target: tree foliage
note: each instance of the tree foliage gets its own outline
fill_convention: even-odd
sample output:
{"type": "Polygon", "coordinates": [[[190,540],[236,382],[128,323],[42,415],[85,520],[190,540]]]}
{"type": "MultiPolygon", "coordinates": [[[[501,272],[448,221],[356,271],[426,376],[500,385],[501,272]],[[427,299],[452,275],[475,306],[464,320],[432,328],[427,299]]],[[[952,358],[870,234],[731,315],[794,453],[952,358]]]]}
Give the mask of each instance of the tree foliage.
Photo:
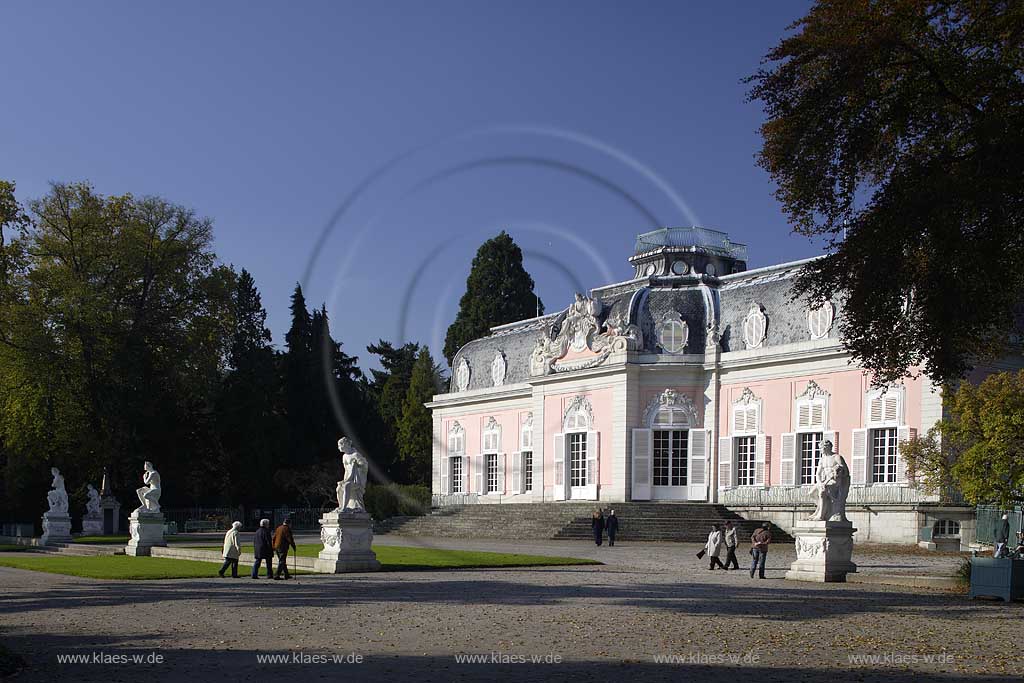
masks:
{"type": "Polygon", "coordinates": [[[996,504],[1003,508],[1019,505],[1024,499],[1024,371],[992,374],[977,386],[966,382],[948,397],[946,408],[949,415],[924,436],[905,444],[903,450],[910,469],[928,491],[941,491],[953,486],[958,489],[971,504],[996,504]]]}
{"type": "Polygon", "coordinates": [[[456,318],[447,331],[443,354],[450,365],[459,349],[468,342],[488,334],[491,327],[531,318],[544,311],[543,305],[534,292],[534,282],[523,266],[523,256],[520,248],[506,232],[502,231],[499,235],[482,243],[474,258],[456,318]]]}
{"type": "Polygon", "coordinates": [[[436,366],[428,348],[425,346],[420,349],[413,368],[407,393],[402,404],[402,412],[398,429],[397,442],[402,464],[409,483],[430,484],[433,443],[432,416],[426,405],[439,391],[440,382],[436,366]]]}
{"type": "Polygon", "coordinates": [[[819,0],[770,53],[751,81],[750,99],[762,102],[766,113],[759,163],[778,185],[777,194],[797,233],[826,239],[830,253],[808,265],[795,284],[799,295],[813,301],[840,293],[845,301],[840,333],[854,356],[882,382],[897,380],[920,365],[936,381],[961,378],[976,360],[1002,354],[1021,323],[1016,314],[1024,292],[1024,56],[1024,3],[991,0],[934,2],[915,0],[844,1],[819,0]]]}

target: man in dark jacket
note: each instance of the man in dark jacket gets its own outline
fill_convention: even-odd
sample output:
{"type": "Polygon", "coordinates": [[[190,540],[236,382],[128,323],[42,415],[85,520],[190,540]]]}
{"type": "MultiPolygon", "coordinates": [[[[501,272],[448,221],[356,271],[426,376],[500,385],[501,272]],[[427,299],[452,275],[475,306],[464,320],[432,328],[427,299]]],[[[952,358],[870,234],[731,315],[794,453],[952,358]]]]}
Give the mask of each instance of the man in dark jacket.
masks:
{"type": "Polygon", "coordinates": [[[611,509],[605,523],[605,527],[608,537],[608,543],[609,547],[614,546],[619,523],[618,519],[615,513],[614,509],[611,509]]]}
{"type": "Polygon", "coordinates": [[[762,527],[756,530],[751,536],[752,550],[752,561],[749,574],[752,579],[756,568],[759,572],[759,579],[765,579],[765,563],[769,545],[772,539],[769,522],[764,522],[762,527]]]}
{"type": "Polygon", "coordinates": [[[592,528],[595,544],[598,546],[602,545],[603,533],[605,526],[605,521],[602,513],[599,508],[594,510],[592,517],[592,528]]]}
{"type": "Polygon", "coordinates": [[[277,556],[278,565],[274,580],[280,580],[282,572],[286,580],[291,578],[286,562],[289,548],[297,552],[297,550],[292,533],[289,520],[285,519],[283,522],[275,531],[273,539],[273,548],[277,556]]]}
{"type": "Polygon", "coordinates": [[[997,522],[994,537],[995,545],[994,558],[1005,557],[1010,532],[1008,514],[1003,514],[1001,520],[997,522]]]}
{"type": "Polygon", "coordinates": [[[250,578],[257,579],[260,567],[264,560],[266,561],[267,575],[268,580],[273,578],[272,566],[273,546],[273,540],[270,528],[270,519],[261,519],[259,528],[254,537],[254,562],[250,578]]]}

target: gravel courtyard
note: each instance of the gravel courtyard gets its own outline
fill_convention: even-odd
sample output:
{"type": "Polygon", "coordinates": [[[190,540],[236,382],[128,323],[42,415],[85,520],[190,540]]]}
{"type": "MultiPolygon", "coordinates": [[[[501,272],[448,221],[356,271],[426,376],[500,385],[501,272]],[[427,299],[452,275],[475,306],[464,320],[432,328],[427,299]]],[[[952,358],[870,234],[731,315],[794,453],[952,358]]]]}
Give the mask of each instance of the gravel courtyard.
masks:
{"type": "MultiPolygon", "coordinates": [[[[1020,675],[1024,664],[1018,647],[1024,604],[968,600],[964,594],[880,585],[794,583],[781,578],[793,557],[791,547],[773,546],[767,580],[751,580],[745,571],[709,572],[692,545],[621,544],[613,549],[580,542],[518,542],[434,540],[385,536],[376,542],[589,557],[607,562],[604,566],[307,576],[288,582],[206,579],[153,582],[110,582],[0,568],[0,641],[30,663],[16,680],[177,681],[234,680],[422,680],[426,681],[561,680],[705,680],[754,676],[763,681],[834,681],[989,680],[1020,675]],[[58,659],[73,653],[108,662],[60,663],[58,659]],[[260,663],[259,655],[286,656],[287,663],[260,663]],[[477,655],[486,661],[463,664],[455,655],[477,655]]],[[[957,566],[956,556],[864,552],[854,557],[864,573],[948,574],[957,566]]]]}

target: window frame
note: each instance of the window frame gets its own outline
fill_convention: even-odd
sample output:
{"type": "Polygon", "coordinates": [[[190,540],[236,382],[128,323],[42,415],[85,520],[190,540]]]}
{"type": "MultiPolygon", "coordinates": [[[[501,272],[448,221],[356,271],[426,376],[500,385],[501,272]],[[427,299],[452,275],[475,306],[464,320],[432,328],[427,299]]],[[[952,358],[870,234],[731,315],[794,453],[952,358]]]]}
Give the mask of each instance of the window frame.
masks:
{"type": "Polygon", "coordinates": [[[753,434],[733,435],[733,462],[735,469],[735,487],[752,487],[757,486],[756,481],[757,449],[757,436],[753,434]],[[741,463],[741,445],[743,448],[745,457],[749,458],[748,462],[741,463]]]}

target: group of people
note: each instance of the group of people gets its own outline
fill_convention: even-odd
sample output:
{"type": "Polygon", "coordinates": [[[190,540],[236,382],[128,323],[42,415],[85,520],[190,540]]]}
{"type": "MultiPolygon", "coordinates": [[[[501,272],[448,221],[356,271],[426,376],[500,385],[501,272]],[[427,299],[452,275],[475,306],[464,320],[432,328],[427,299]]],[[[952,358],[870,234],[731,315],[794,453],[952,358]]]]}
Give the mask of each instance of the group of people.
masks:
{"type": "MultiPolygon", "coordinates": [[[[713,524],[704,548],[698,555],[699,558],[709,556],[709,571],[717,568],[726,569],[740,569],[736,554],[738,544],[737,529],[730,520],[724,523],[724,529],[720,528],[718,524],[713,524]],[[727,552],[727,557],[724,565],[721,560],[721,554],[723,546],[727,552]]],[[[765,578],[765,564],[769,546],[772,540],[770,524],[766,522],[751,535],[751,545],[750,554],[752,559],[749,571],[750,577],[757,571],[761,579],[765,578]]]]}
{"type": "Polygon", "coordinates": [[[615,513],[614,509],[609,510],[609,514],[606,518],[600,508],[595,508],[592,517],[592,529],[596,546],[602,546],[604,532],[608,535],[608,544],[610,547],[615,545],[615,540],[618,529],[619,521],[615,513]]]}
{"type": "MultiPolygon", "coordinates": [[[[287,558],[289,551],[297,551],[289,519],[285,519],[271,534],[269,519],[260,519],[260,525],[253,538],[254,558],[251,574],[252,579],[258,579],[261,565],[266,564],[266,575],[269,580],[292,579],[287,566],[287,558]],[[277,572],[273,572],[272,559],[276,553],[277,560],[277,572]]],[[[242,523],[236,520],[225,535],[223,547],[224,562],[218,573],[223,578],[230,567],[232,578],[238,578],[238,567],[241,550],[241,543],[239,539],[242,523]]]]}

